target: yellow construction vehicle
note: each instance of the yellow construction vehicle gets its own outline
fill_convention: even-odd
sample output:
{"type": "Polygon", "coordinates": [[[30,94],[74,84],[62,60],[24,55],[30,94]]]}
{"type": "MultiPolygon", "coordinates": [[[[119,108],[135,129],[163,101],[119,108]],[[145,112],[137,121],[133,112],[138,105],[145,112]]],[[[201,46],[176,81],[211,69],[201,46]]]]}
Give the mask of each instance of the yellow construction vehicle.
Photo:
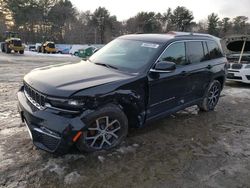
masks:
{"type": "Polygon", "coordinates": [[[41,46],[41,52],[44,53],[56,53],[55,43],[51,41],[48,41],[44,42],[41,46]]]}
{"type": "Polygon", "coordinates": [[[4,42],[1,43],[1,48],[2,52],[9,53],[11,53],[13,50],[15,53],[19,53],[18,52],[23,55],[25,47],[22,43],[21,39],[18,37],[18,33],[14,32],[10,32],[9,31],[5,32],[5,38],[6,38],[4,42]]]}

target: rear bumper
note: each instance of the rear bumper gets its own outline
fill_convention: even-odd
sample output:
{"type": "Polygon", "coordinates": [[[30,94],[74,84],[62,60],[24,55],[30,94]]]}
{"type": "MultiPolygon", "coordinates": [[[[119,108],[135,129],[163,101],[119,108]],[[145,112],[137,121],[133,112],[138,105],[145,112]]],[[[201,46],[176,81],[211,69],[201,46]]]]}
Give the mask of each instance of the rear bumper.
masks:
{"type": "Polygon", "coordinates": [[[31,136],[33,142],[35,146],[43,150],[53,153],[63,153],[67,152],[70,147],[74,144],[73,139],[76,134],[80,131],[85,131],[86,127],[82,120],[83,114],[76,115],[64,114],[63,115],[61,111],[47,108],[43,110],[39,110],[28,101],[24,94],[22,89],[17,93],[18,101],[18,109],[21,116],[22,121],[26,124],[31,136]]]}

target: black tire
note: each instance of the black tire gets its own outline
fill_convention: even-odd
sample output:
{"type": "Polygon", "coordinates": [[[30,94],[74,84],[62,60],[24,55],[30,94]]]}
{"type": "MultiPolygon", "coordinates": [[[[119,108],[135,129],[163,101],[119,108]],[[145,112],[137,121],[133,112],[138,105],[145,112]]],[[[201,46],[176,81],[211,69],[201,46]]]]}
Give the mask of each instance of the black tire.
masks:
{"type": "Polygon", "coordinates": [[[90,114],[83,120],[86,124],[89,130],[84,131],[82,135],[77,142],[77,148],[82,152],[92,152],[100,150],[108,150],[113,148],[117,146],[124,140],[127,135],[128,131],[128,120],[126,116],[122,110],[117,106],[112,104],[103,107],[96,111],[90,114]],[[94,137],[97,139],[90,139],[94,137]]]}
{"type": "Polygon", "coordinates": [[[7,46],[6,53],[9,53],[7,54],[11,53],[11,49],[7,46]]]}
{"type": "Polygon", "coordinates": [[[42,49],[42,53],[46,53],[46,51],[44,47],[42,49]]]}
{"type": "Polygon", "coordinates": [[[2,52],[5,52],[5,44],[3,43],[2,42],[1,47],[2,52]]]}
{"type": "Polygon", "coordinates": [[[215,80],[210,83],[208,88],[205,94],[205,96],[201,104],[198,105],[201,111],[205,111],[205,112],[214,110],[219,100],[222,87],[220,82],[217,80],[215,80]]]}
{"type": "Polygon", "coordinates": [[[20,54],[24,54],[24,50],[20,50],[19,52],[20,54]]]}

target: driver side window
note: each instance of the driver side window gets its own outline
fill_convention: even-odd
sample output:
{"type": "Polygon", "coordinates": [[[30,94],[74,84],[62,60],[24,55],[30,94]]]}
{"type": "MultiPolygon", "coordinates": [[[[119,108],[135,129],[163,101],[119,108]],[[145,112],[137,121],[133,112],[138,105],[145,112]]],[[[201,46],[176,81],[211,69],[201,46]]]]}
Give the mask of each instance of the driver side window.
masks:
{"type": "Polygon", "coordinates": [[[171,44],[167,49],[161,56],[160,59],[160,61],[168,61],[176,63],[176,65],[183,65],[187,64],[186,61],[185,43],[183,42],[176,42],[178,43],[171,44]]]}

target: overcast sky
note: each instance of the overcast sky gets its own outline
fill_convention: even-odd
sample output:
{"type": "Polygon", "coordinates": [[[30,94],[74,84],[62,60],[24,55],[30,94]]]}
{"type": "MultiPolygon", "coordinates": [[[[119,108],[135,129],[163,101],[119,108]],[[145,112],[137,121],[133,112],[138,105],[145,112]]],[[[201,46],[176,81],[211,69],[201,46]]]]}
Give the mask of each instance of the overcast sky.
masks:
{"type": "Polygon", "coordinates": [[[173,9],[178,6],[184,6],[188,8],[188,9],[192,11],[196,21],[202,20],[207,18],[207,16],[213,12],[217,13],[221,17],[230,17],[232,18],[236,16],[242,15],[250,17],[250,0],[87,0],[71,0],[75,7],[79,10],[84,11],[88,10],[93,11],[100,6],[104,7],[110,11],[111,15],[116,15],[119,21],[125,20],[135,15],[141,11],[152,11],[161,13],[166,12],[167,8],[169,7],[173,9]]]}

